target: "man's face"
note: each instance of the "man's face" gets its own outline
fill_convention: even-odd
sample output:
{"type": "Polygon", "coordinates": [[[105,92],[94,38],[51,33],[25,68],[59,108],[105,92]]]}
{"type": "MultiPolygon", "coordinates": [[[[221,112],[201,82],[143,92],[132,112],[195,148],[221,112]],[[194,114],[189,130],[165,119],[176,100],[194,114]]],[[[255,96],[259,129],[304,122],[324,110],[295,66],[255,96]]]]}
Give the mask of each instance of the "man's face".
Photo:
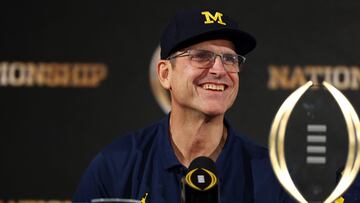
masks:
{"type": "MultiPolygon", "coordinates": [[[[237,95],[239,82],[238,73],[227,73],[220,57],[216,57],[214,65],[206,69],[201,69],[191,66],[190,57],[186,57],[178,57],[174,59],[171,73],[170,86],[172,105],[172,110],[192,111],[196,111],[209,116],[222,115],[231,107],[237,95]]],[[[187,48],[188,49],[198,49],[211,51],[218,54],[222,54],[226,53],[235,54],[233,42],[226,40],[212,40],[199,43],[187,48]]]]}

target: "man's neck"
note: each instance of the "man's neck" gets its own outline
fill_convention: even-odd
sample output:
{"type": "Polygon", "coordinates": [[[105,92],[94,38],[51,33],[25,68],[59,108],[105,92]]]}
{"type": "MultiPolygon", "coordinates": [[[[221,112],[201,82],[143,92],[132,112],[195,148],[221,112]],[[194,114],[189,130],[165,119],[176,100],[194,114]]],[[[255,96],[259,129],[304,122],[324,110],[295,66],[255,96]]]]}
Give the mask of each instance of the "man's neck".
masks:
{"type": "Polygon", "coordinates": [[[223,123],[224,115],[222,115],[211,117],[202,114],[196,113],[187,113],[183,112],[173,111],[170,116],[170,131],[172,143],[175,153],[178,159],[184,166],[188,167],[192,160],[199,156],[205,156],[209,157],[215,161],[219,155],[224,144],[227,136],[226,130],[223,123]]]}

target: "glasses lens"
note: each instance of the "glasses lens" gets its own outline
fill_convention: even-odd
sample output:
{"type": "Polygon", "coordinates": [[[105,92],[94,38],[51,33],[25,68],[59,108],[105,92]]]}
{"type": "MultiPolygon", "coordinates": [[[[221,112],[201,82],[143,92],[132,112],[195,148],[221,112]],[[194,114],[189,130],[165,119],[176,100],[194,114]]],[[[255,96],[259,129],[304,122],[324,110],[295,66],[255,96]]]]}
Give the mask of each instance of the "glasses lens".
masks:
{"type": "Polygon", "coordinates": [[[191,50],[189,53],[191,61],[193,62],[195,66],[200,67],[205,67],[210,66],[212,62],[215,55],[213,52],[204,50],[191,50]]]}
{"type": "Polygon", "coordinates": [[[229,54],[224,54],[223,57],[223,63],[227,65],[235,65],[239,64],[239,59],[237,55],[229,54]]]}
{"type": "MultiPolygon", "coordinates": [[[[191,57],[190,58],[191,63],[194,67],[201,68],[208,68],[212,66],[215,61],[215,57],[218,55],[213,52],[205,50],[189,50],[187,55],[191,57]]],[[[239,72],[240,66],[241,64],[245,62],[245,58],[239,55],[233,54],[221,54],[223,55],[219,55],[226,70],[226,71],[231,72],[239,72]]]]}

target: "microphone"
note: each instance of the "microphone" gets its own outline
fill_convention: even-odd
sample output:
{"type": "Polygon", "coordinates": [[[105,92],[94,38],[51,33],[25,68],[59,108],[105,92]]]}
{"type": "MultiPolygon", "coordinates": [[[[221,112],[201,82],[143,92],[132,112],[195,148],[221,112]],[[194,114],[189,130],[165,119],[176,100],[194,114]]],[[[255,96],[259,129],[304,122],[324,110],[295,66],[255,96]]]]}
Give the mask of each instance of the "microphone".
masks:
{"type": "Polygon", "coordinates": [[[218,179],[216,175],[216,168],[215,164],[211,159],[207,157],[201,156],[193,160],[190,164],[188,171],[185,176],[182,180],[181,203],[220,203],[219,187],[218,183],[218,179]]]}

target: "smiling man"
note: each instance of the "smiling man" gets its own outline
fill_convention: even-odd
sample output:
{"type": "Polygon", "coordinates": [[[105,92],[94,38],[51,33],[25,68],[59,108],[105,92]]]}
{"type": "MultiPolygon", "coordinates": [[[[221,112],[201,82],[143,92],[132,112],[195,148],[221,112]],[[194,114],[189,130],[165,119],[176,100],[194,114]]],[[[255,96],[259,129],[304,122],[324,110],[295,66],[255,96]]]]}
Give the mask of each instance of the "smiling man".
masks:
{"type": "Polygon", "coordinates": [[[161,39],[161,59],[156,67],[159,80],[163,87],[170,91],[171,99],[171,112],[162,120],[151,126],[120,137],[98,154],[85,173],[74,197],[73,202],[89,202],[95,198],[122,198],[141,199],[146,197],[146,202],[159,203],[179,203],[181,198],[181,180],[184,176],[191,161],[200,156],[210,157],[216,164],[220,190],[220,199],[222,203],[259,202],[291,202],[289,198],[281,188],[272,171],[266,149],[253,143],[234,131],[225,117],[225,113],[233,104],[237,96],[239,85],[239,72],[245,62],[245,55],[254,49],[256,43],[254,38],[249,34],[239,29],[237,23],[220,11],[214,10],[193,10],[179,13],[171,20],[165,30],[161,39]]]}
{"type": "Polygon", "coordinates": [[[238,90],[239,78],[238,73],[241,65],[245,59],[244,57],[236,54],[234,45],[231,41],[224,39],[216,39],[197,43],[181,51],[177,51],[166,59],[159,62],[158,67],[158,73],[161,84],[170,91],[172,104],[172,111],[170,115],[170,133],[174,149],[178,159],[184,166],[188,166],[191,161],[195,158],[202,155],[211,157],[215,162],[227,137],[227,131],[224,125],[224,114],[232,105],[235,100],[238,90]]]}

